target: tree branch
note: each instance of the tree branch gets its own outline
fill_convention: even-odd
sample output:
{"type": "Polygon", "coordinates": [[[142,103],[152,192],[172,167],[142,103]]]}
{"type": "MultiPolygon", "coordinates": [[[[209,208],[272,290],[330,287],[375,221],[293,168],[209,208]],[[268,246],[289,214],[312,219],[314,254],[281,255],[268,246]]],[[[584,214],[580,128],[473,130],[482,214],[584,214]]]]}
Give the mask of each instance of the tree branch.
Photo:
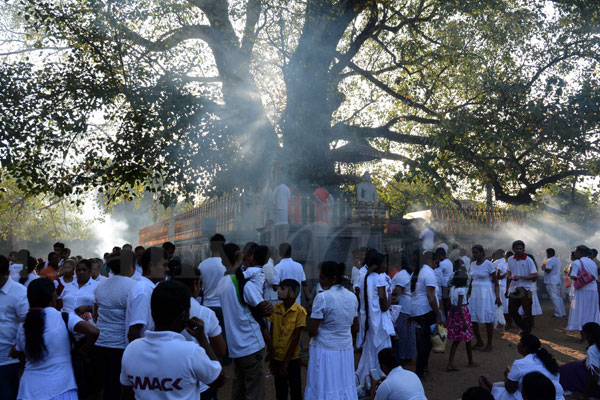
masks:
{"type": "Polygon", "coordinates": [[[145,38],[136,32],[117,22],[114,22],[114,26],[123,36],[125,38],[145,48],[150,51],[157,52],[161,52],[169,50],[174,47],[183,42],[192,39],[197,39],[205,41],[210,45],[212,44],[212,28],[207,25],[190,25],[171,30],[166,34],[164,38],[154,41],[145,38]]]}
{"type": "Polygon", "coordinates": [[[262,6],[262,0],[249,0],[247,4],[246,13],[246,20],[241,46],[241,51],[248,61],[249,60],[256,41],[256,29],[255,29],[259,19],[262,6]]]}

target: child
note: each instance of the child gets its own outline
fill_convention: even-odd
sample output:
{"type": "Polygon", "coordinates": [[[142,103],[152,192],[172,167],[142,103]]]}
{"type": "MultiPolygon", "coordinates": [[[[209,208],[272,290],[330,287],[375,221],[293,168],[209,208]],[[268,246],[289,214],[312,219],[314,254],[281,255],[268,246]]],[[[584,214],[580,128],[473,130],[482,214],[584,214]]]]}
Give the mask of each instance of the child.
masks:
{"type": "Polygon", "coordinates": [[[477,367],[478,365],[473,362],[471,342],[473,335],[473,328],[466,298],[468,279],[467,274],[461,270],[457,270],[452,280],[452,287],[450,291],[450,300],[451,304],[449,312],[447,328],[448,328],[448,339],[452,341],[447,371],[459,371],[454,365],[454,359],[458,346],[460,342],[465,342],[468,359],[468,367],[477,367]]]}
{"type": "Polygon", "coordinates": [[[275,304],[273,314],[267,318],[272,323],[270,330],[274,345],[274,353],[269,355],[271,370],[275,379],[276,400],[288,400],[288,387],[292,400],[302,399],[301,376],[301,365],[299,355],[299,347],[302,329],[306,326],[306,310],[295,301],[300,289],[299,283],[292,279],[285,279],[279,283],[278,297],[281,302],[275,304]]]}

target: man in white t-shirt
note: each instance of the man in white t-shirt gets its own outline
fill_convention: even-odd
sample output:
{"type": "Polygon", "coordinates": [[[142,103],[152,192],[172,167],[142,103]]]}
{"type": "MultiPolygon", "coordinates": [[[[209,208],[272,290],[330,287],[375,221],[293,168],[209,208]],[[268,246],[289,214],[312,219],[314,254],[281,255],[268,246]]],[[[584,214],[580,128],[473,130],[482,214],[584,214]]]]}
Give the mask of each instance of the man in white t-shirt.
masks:
{"type": "Polygon", "coordinates": [[[29,308],[25,287],[11,279],[9,273],[9,262],[7,258],[0,255],[0,308],[2,315],[0,319],[0,394],[2,398],[12,399],[16,399],[19,382],[19,360],[9,357],[9,353],[16,342],[17,332],[20,323],[24,320],[29,308]]]}
{"type": "Polygon", "coordinates": [[[204,332],[204,323],[196,317],[189,319],[191,291],[185,286],[177,281],[166,281],[159,284],[152,293],[151,304],[152,317],[155,323],[155,330],[146,332],[146,336],[129,344],[123,355],[120,379],[123,389],[121,398],[142,400],[151,399],[200,399],[200,382],[215,388],[223,385],[222,370],[204,332]],[[186,340],[181,333],[184,329],[197,340],[198,344],[186,340]]]}
{"type": "Polygon", "coordinates": [[[371,378],[371,399],[380,400],[403,400],[407,399],[414,400],[427,400],[422,383],[418,376],[411,371],[403,369],[393,352],[392,348],[385,348],[378,353],[378,358],[381,369],[386,375],[382,382],[377,387],[375,380],[371,378]]]}
{"type": "Polygon", "coordinates": [[[137,283],[132,289],[127,300],[126,317],[127,338],[130,343],[139,338],[144,336],[145,332],[153,330],[154,326],[151,313],[150,305],[152,293],[155,288],[157,283],[165,279],[168,271],[169,271],[167,253],[163,248],[155,247],[151,247],[145,250],[141,260],[142,268],[142,275],[137,283]]]}
{"type": "Polygon", "coordinates": [[[446,315],[449,309],[449,292],[448,283],[452,275],[453,271],[453,265],[451,261],[446,257],[446,251],[442,247],[438,247],[435,252],[435,257],[439,267],[434,270],[437,279],[439,290],[437,294],[438,299],[442,299],[442,303],[444,310],[444,315],[446,315]]]}
{"type": "Polygon", "coordinates": [[[145,251],[145,248],[142,246],[137,246],[135,249],[134,253],[135,257],[135,269],[132,276],[132,279],[139,281],[141,277],[143,274],[143,270],[141,265],[142,261],[142,258],[145,251]]]}
{"type": "Polygon", "coordinates": [[[555,310],[554,317],[561,318],[566,316],[563,300],[561,296],[561,264],[559,259],[555,255],[555,250],[549,247],[546,251],[547,261],[541,267],[544,272],[544,283],[555,310]]]}
{"type": "Polygon", "coordinates": [[[424,229],[419,236],[419,239],[422,240],[422,249],[425,251],[431,251],[433,250],[434,242],[434,234],[433,230],[430,229],[431,225],[427,223],[425,229],[424,229]]]}
{"type": "MultiPolygon", "coordinates": [[[[279,247],[279,253],[282,258],[280,262],[275,267],[275,273],[273,281],[273,290],[277,291],[280,282],[286,279],[292,279],[296,281],[301,285],[307,304],[309,304],[310,300],[306,278],[304,270],[301,264],[295,261],[291,258],[292,254],[292,246],[288,243],[281,243],[279,247]]],[[[301,305],[301,295],[299,293],[296,301],[301,305]]]]}
{"type": "Polygon", "coordinates": [[[513,243],[512,247],[514,255],[507,260],[508,264],[508,270],[510,274],[510,285],[507,285],[507,293],[509,293],[509,313],[513,321],[526,333],[530,333],[532,328],[533,319],[532,312],[532,297],[531,290],[536,286],[537,273],[537,269],[533,261],[525,252],[525,245],[523,241],[518,240],[513,243]],[[519,307],[523,307],[523,318],[519,313],[519,307]]]}

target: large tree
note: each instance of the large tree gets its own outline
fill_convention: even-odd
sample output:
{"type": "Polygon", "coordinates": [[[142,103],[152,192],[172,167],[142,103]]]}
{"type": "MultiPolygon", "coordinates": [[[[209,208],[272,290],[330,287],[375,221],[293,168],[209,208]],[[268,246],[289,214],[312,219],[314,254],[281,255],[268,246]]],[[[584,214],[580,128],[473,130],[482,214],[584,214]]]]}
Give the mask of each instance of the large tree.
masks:
{"type": "Polygon", "coordinates": [[[401,161],[405,167],[435,182],[449,194],[467,185],[492,187],[497,199],[513,204],[528,204],[541,187],[567,179],[598,174],[598,106],[599,2],[587,1],[307,0],[144,0],[72,0],[68,1],[20,0],[22,15],[36,47],[65,48],[47,59],[4,63],[0,68],[0,112],[0,140],[6,144],[1,163],[30,191],[53,191],[58,195],[93,187],[109,191],[112,197],[128,197],[132,188],[144,187],[170,195],[227,190],[244,186],[256,188],[272,170],[284,167],[295,181],[315,185],[339,184],[349,180],[336,169],[337,161],[361,160],[365,151],[343,152],[332,150],[346,143],[367,151],[369,156],[401,161]]]}

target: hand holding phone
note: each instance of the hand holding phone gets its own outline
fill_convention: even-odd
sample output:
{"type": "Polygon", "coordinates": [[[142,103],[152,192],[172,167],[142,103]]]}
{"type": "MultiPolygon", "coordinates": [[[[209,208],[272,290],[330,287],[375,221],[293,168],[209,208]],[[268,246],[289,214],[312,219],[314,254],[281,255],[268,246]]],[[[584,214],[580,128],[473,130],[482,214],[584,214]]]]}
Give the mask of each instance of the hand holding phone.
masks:
{"type": "Polygon", "coordinates": [[[192,317],[185,320],[186,330],[189,334],[196,338],[199,342],[202,337],[205,337],[204,330],[204,325],[203,321],[196,317],[192,317]]]}
{"type": "Polygon", "coordinates": [[[371,369],[370,372],[371,377],[377,382],[381,379],[381,375],[379,373],[378,369],[371,369]]]}

